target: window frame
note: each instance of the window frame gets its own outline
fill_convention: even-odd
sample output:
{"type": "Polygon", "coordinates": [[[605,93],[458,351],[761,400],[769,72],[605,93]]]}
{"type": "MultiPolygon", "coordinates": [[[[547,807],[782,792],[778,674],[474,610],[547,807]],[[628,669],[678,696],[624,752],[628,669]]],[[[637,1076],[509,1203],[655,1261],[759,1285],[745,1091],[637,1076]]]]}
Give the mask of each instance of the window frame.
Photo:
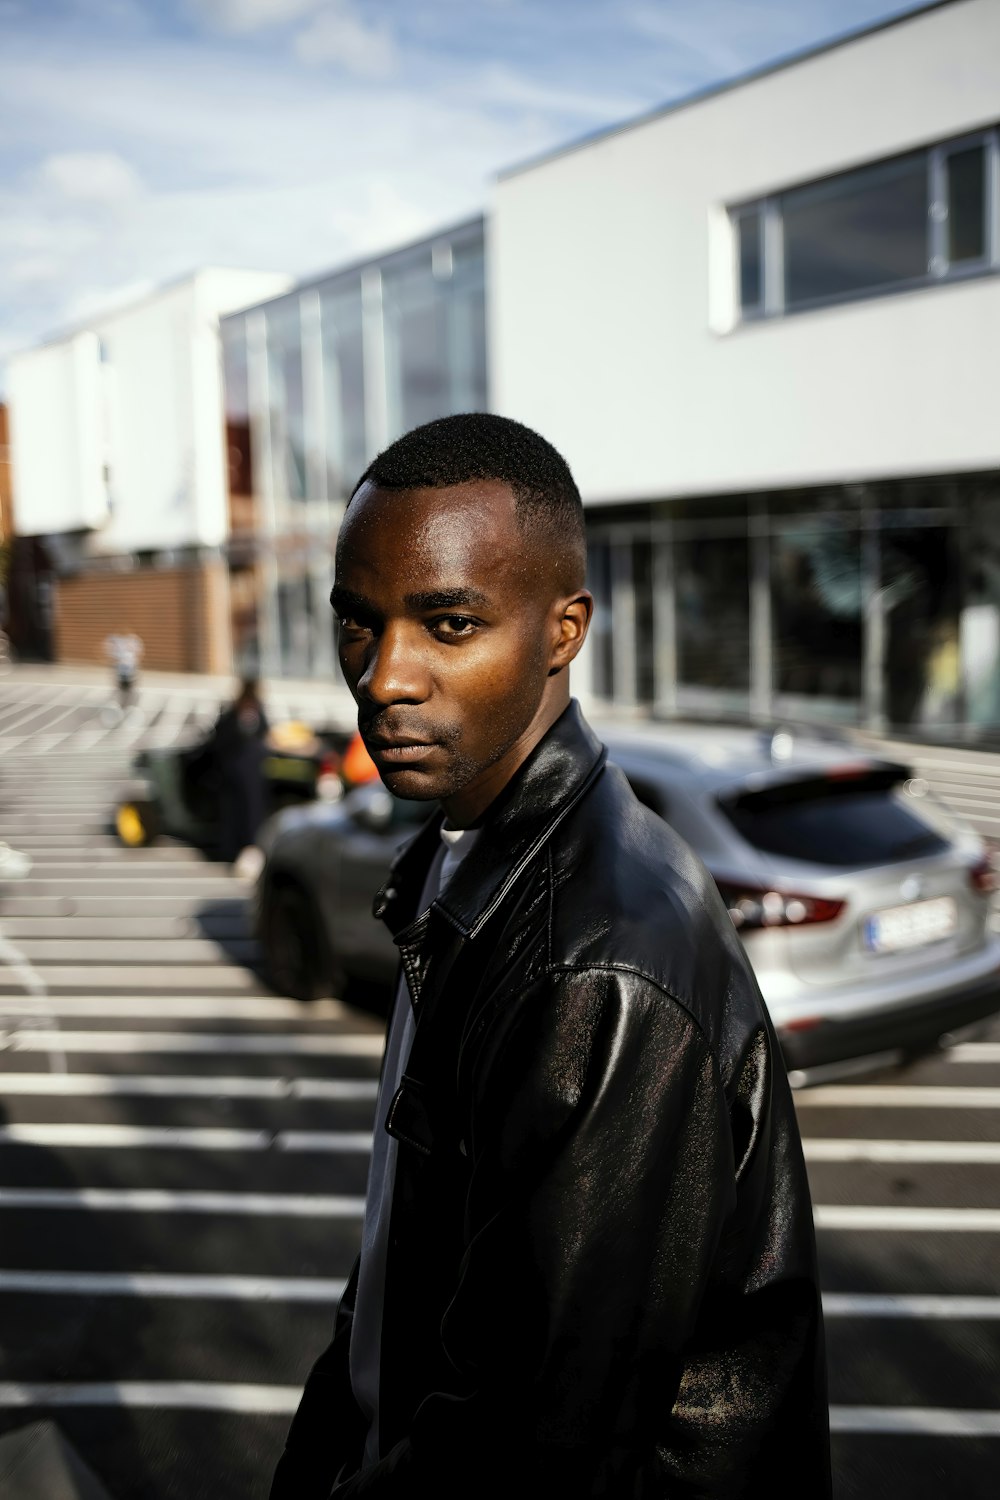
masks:
{"type": "Polygon", "coordinates": [[[988,126],[924,146],[912,148],[788,186],[779,191],[738,202],[728,207],[732,247],[734,326],[738,327],[777,317],[785,317],[993,274],[1000,270],[1000,126],[988,126]],[[785,245],[783,203],[788,194],[921,152],[926,156],[927,188],[927,271],[921,276],[848,292],[831,294],[787,305],[785,295],[785,245]],[[984,254],[976,259],[951,264],[947,254],[947,163],[951,155],[980,145],[984,150],[984,254]],[[744,309],[741,298],[740,235],[742,221],[756,212],[760,219],[761,302],[744,309]]]}

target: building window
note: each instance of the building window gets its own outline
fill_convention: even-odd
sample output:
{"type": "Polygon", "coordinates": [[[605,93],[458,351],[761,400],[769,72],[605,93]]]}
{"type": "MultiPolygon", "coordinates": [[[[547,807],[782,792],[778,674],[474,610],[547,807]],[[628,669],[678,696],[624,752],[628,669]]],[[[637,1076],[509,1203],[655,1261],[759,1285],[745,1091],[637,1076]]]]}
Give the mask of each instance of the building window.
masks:
{"type": "Polygon", "coordinates": [[[919,279],[928,271],[927,163],[925,152],[907,156],[783,195],[779,202],[784,244],[784,299],[788,309],[919,279]]]}
{"type": "Polygon", "coordinates": [[[322,289],[320,293],[322,345],[325,446],[328,491],[332,497],[347,498],[367,463],[365,383],[361,277],[357,276],[322,289]]]}
{"type": "Polygon", "coordinates": [[[1000,266],[1000,238],[994,228],[990,185],[1000,159],[1000,133],[993,130],[861,167],[731,209],[738,302],[741,319],[748,320],[911,287],[1000,266]]]}
{"type": "Polygon", "coordinates": [[[762,237],[763,215],[760,207],[752,207],[736,216],[738,243],[740,306],[744,316],[753,316],[762,311],[764,303],[762,237]]]}
{"type": "Polygon", "coordinates": [[[988,158],[985,144],[980,142],[970,146],[959,147],[945,155],[946,258],[949,265],[962,265],[983,260],[987,253],[987,170],[988,158]]]}

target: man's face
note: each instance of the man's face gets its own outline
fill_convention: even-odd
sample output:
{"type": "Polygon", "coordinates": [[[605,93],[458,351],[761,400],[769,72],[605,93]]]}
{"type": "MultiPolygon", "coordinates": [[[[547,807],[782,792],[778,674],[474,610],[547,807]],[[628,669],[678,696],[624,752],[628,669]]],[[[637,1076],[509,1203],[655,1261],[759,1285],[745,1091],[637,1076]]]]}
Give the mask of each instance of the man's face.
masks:
{"type": "Polygon", "coordinates": [[[478,817],[561,710],[567,693],[565,672],[552,674],[577,654],[589,615],[589,596],[559,597],[544,548],[521,532],[510,487],[497,481],[477,481],[449,488],[387,492],[366,483],[352,501],[341,530],[332,601],[340,623],[339,661],[357,703],[360,732],[386,786],[402,798],[443,800],[450,816],[462,826],[478,817]]]}

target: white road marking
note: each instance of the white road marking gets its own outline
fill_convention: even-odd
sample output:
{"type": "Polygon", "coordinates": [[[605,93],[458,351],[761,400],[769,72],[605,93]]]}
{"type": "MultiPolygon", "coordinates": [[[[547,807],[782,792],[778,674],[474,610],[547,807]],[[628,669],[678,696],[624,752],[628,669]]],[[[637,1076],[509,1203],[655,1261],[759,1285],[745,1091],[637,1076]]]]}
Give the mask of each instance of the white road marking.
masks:
{"type": "Polygon", "coordinates": [[[1000,1436],[1000,1411],[932,1408],[903,1407],[830,1406],[830,1431],[837,1433],[866,1433],[971,1437],[1000,1436]]]}
{"type": "Polygon", "coordinates": [[[373,1138],[371,1133],[356,1132],[286,1131],[276,1135],[275,1144],[280,1151],[323,1152],[371,1151],[373,1138]]]}
{"type": "Polygon", "coordinates": [[[922,1086],[896,1085],[883,1086],[869,1085],[830,1085],[800,1091],[794,1096],[797,1107],[837,1107],[860,1108],[868,1107],[931,1108],[1000,1108],[1000,1087],[922,1086]]]}
{"type": "Polygon", "coordinates": [[[826,1317],[853,1317],[961,1320],[975,1321],[1000,1319],[1000,1296],[895,1295],[839,1293],[823,1293],[823,1309],[826,1317]]]}
{"type": "Polygon", "coordinates": [[[346,1281],[324,1278],[286,1278],[261,1276],[164,1273],[30,1271],[0,1270],[0,1293],[18,1292],[48,1295],[119,1296],[231,1299],[235,1300],[333,1302],[342,1295],[346,1281]]]}
{"type": "Polygon", "coordinates": [[[14,1052],[45,1051],[58,1047],[68,1053],[165,1053],[346,1056],[377,1058],[381,1056],[385,1039],[379,1034],[365,1035],[228,1034],[175,1032],[74,1031],[12,1031],[6,1043],[14,1052]]]}
{"type": "MultiPolygon", "coordinates": [[[[306,1004],[292,999],[275,996],[230,996],[223,995],[191,995],[60,995],[46,998],[46,1007],[51,1015],[72,1018],[114,1018],[226,1020],[294,1020],[303,1022],[324,1021],[343,1018],[348,1012],[342,1003],[331,998],[306,1004]]],[[[29,1013],[21,996],[0,997],[0,1015],[17,1016],[19,1006],[29,1013]]],[[[167,943],[171,939],[157,939],[167,943]]]]}
{"type": "Polygon", "coordinates": [[[1000,1142],[965,1142],[921,1140],[827,1139],[804,1139],[802,1144],[806,1160],[816,1162],[928,1163],[979,1164],[1000,1165],[1000,1142]]]}
{"type": "Polygon", "coordinates": [[[102,1407],[220,1411],[254,1414],[293,1414],[301,1398],[301,1386],[199,1382],[144,1382],[125,1381],[110,1383],[0,1383],[0,1408],[31,1408],[102,1407]]]}
{"type": "Polygon", "coordinates": [[[68,1189],[31,1188],[0,1188],[0,1209],[58,1209],[119,1212],[160,1213],[164,1212],[250,1215],[260,1217],[357,1218],[363,1216],[365,1200],[359,1196],[246,1193],[203,1191],[80,1188],[68,1189]]]}
{"type": "Polygon", "coordinates": [[[817,1205],[813,1207],[816,1228],[826,1230],[883,1231],[1000,1232],[1000,1209],[966,1208],[921,1208],[905,1206],[817,1205]]]}
{"type": "Polygon", "coordinates": [[[991,1063],[1000,1062],[1000,1042],[975,1042],[973,1043],[960,1043],[949,1049],[943,1054],[948,1061],[959,1063],[991,1063]]]}
{"type": "MultiPolygon", "coordinates": [[[[53,707],[61,707],[65,701],[66,688],[57,691],[48,701],[32,708],[15,721],[8,721],[3,724],[2,732],[5,736],[11,732],[23,731],[23,726],[33,718],[41,714],[49,712],[53,707]]],[[[59,714],[53,722],[57,722],[79,705],[75,701],[63,713],[59,714]]],[[[40,727],[31,734],[44,733],[48,726],[40,727]]],[[[22,732],[22,738],[28,738],[22,732]]]]}
{"type": "MultiPolygon", "coordinates": [[[[62,866],[62,873],[41,875],[36,872],[40,869],[59,870],[60,866],[54,863],[44,866],[35,865],[25,882],[32,885],[67,884],[79,879],[85,879],[87,887],[102,887],[112,884],[124,884],[130,887],[138,883],[148,887],[154,882],[160,892],[169,896],[170,888],[175,882],[182,888],[175,893],[182,894],[193,885],[211,884],[214,893],[221,886],[231,886],[237,892],[243,883],[234,878],[228,869],[214,867],[207,863],[194,873],[183,869],[172,879],[159,875],[148,875],[143,872],[151,867],[149,862],[138,863],[127,868],[123,865],[118,873],[93,875],[94,864],[75,863],[70,866],[62,866]]],[[[179,867],[175,862],[160,867],[174,871],[179,867]]],[[[102,860],[100,866],[102,873],[106,866],[102,860]]]]}
{"type": "Polygon", "coordinates": [[[149,1148],[216,1150],[265,1150],[271,1148],[272,1132],[221,1128],[141,1127],[126,1125],[84,1125],[73,1123],[32,1123],[0,1126],[0,1144],[81,1148],[96,1147],[104,1149],[149,1148]]]}
{"type": "Polygon", "coordinates": [[[360,1098],[377,1098],[378,1081],[356,1080],[321,1079],[301,1078],[291,1081],[291,1091],[294,1098],[306,1099],[338,1100],[360,1098]]]}
{"type": "Polygon", "coordinates": [[[0,1126],[0,1144],[58,1147],[62,1149],[85,1148],[116,1149],[172,1149],[218,1151],[264,1151],[273,1149],[292,1151],[323,1151],[333,1153],[367,1152],[372,1148],[371,1132],[280,1132],[212,1127],[144,1127],[121,1124],[86,1125],[75,1123],[25,1123],[0,1126]]]}
{"type": "Polygon", "coordinates": [[[260,1078],[227,1076],[196,1076],[72,1073],[58,1074],[25,1072],[0,1074],[0,1096],[81,1096],[100,1097],[129,1096],[279,1099],[290,1098],[342,1101],[373,1100],[377,1097],[377,1080],[260,1078]]]}

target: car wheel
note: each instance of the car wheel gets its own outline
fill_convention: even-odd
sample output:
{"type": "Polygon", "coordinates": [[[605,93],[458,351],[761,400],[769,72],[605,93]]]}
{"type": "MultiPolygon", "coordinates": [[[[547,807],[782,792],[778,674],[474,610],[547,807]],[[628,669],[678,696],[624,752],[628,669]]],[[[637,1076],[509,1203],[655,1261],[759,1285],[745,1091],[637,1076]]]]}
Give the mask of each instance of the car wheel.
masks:
{"type": "Polygon", "coordinates": [[[325,958],[318,913],[308,895],[297,886],[286,884],[273,889],[265,896],[262,929],[262,942],[265,968],[269,981],[279,993],[304,1001],[312,1001],[331,992],[331,965],[325,958]]]}
{"type": "Polygon", "coordinates": [[[126,801],[117,808],[115,816],[115,826],[119,839],[126,847],[133,848],[143,847],[151,843],[156,837],[159,831],[159,820],[154,807],[150,802],[126,801]]]}

